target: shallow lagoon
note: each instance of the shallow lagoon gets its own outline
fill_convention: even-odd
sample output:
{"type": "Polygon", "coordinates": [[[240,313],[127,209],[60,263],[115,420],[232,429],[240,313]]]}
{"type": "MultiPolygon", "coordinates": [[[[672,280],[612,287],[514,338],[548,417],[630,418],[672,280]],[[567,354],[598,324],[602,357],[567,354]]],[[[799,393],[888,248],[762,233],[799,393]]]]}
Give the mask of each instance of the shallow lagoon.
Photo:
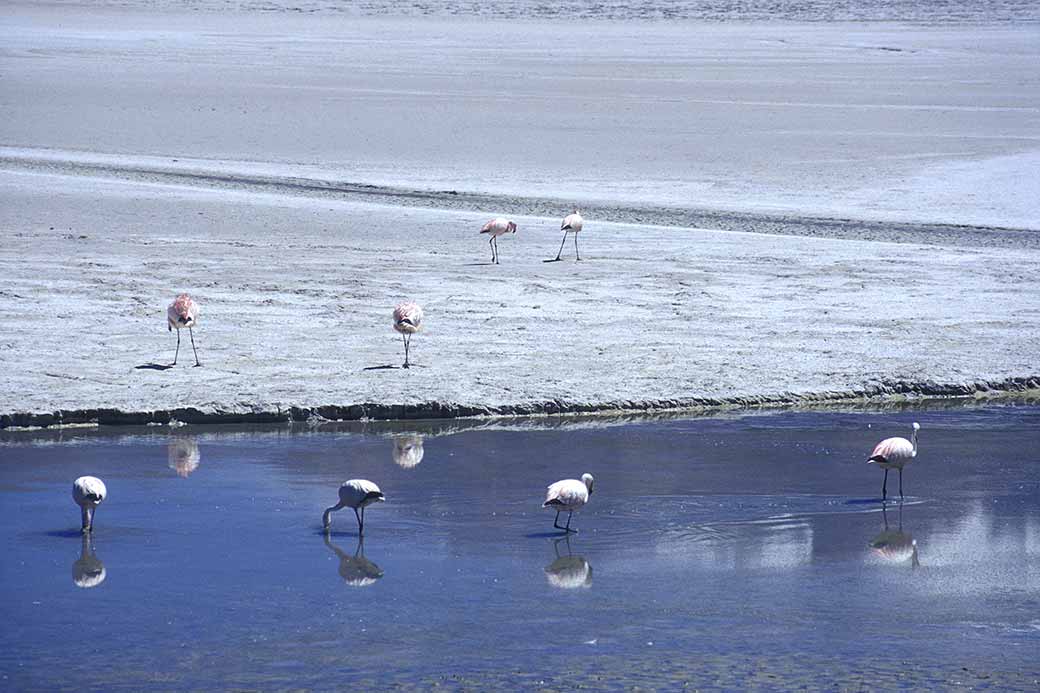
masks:
{"type": "Polygon", "coordinates": [[[0,510],[7,536],[0,572],[4,629],[0,630],[0,677],[12,689],[334,688],[348,685],[553,688],[592,687],[887,687],[917,685],[1036,689],[1040,665],[1040,407],[993,407],[980,409],[883,413],[795,413],[637,422],[546,420],[503,424],[435,424],[371,427],[146,429],[3,435],[0,439],[0,510]],[[922,423],[920,455],[905,474],[906,503],[881,508],[881,471],[863,463],[874,443],[890,435],[907,435],[913,419],[922,423]],[[597,476],[591,505],[573,520],[580,533],[562,541],[540,504],[546,483],[587,471],[597,476]],[[379,482],[389,502],[369,509],[361,552],[351,511],[335,514],[330,538],[320,532],[321,511],[335,502],[338,483],[356,476],[379,482]],[[99,509],[93,546],[82,544],[70,480],[88,472],[106,480],[110,499],[99,509]]]}

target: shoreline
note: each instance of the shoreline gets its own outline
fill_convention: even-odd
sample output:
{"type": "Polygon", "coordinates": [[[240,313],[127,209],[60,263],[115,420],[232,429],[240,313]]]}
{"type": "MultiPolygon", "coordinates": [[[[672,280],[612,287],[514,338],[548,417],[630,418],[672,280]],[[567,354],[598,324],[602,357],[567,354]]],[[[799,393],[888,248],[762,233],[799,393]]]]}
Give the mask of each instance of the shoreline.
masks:
{"type": "Polygon", "coordinates": [[[208,425],[231,424],[308,423],[385,421],[389,422],[549,416],[602,416],[637,413],[652,414],[678,412],[694,415],[729,410],[787,409],[860,403],[880,405],[910,403],[926,406],[931,402],[964,401],[987,403],[1009,401],[1031,403],[1040,400],[1040,375],[967,383],[951,383],[891,381],[857,390],[718,397],[691,397],[644,401],[625,400],[596,403],[577,402],[559,399],[540,402],[479,406],[437,401],[408,404],[381,404],[369,402],[344,405],[295,406],[275,409],[231,410],[190,407],[136,411],[102,408],[0,414],[0,430],[13,432],[76,427],[203,424],[208,425]]]}

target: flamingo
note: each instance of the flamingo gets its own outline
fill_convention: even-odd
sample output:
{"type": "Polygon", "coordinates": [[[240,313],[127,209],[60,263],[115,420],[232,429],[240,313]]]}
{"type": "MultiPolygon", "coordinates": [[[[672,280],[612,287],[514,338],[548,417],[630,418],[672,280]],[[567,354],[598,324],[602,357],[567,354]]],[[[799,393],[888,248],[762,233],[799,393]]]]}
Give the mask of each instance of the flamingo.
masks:
{"type": "Polygon", "coordinates": [[[894,437],[883,440],[877,444],[867,462],[872,463],[877,463],[885,472],[883,484],[883,503],[887,497],[887,477],[889,469],[895,468],[899,470],[900,478],[899,485],[900,499],[903,500],[902,477],[903,467],[917,456],[919,423],[913,422],[911,441],[901,437],[894,437]]]}
{"type": "Polygon", "coordinates": [[[594,478],[591,474],[586,473],[582,475],[581,480],[571,479],[560,480],[548,486],[545,501],[542,507],[551,509],[556,511],[556,517],[554,521],[554,527],[569,532],[577,532],[577,530],[569,527],[574,512],[583,508],[588,501],[593,489],[594,478]],[[569,513],[567,525],[564,527],[558,526],[559,514],[565,511],[569,513]]]}
{"type": "Polygon", "coordinates": [[[200,365],[193,337],[193,328],[197,323],[199,312],[199,305],[186,293],[181,293],[167,309],[168,331],[177,330],[177,347],[174,360],[172,365],[176,365],[179,353],[180,339],[180,330],[188,327],[196,362],[195,367],[200,365]]]}
{"type": "Polygon", "coordinates": [[[359,536],[363,534],[364,520],[364,508],[373,503],[385,501],[385,497],[376,484],[370,481],[362,479],[353,479],[345,482],[339,487],[339,502],[334,506],[327,508],[324,512],[322,520],[324,531],[329,532],[331,525],[331,513],[348,506],[354,510],[359,525],[359,536]]]}
{"type": "Polygon", "coordinates": [[[107,489],[105,485],[99,478],[91,476],[83,476],[76,479],[73,484],[72,495],[75,502],[81,507],[82,533],[91,533],[93,528],[93,521],[96,509],[107,497],[107,489]]]}
{"type": "Polygon", "coordinates": [[[398,305],[393,311],[394,329],[402,334],[405,348],[405,359],[404,368],[409,368],[409,349],[411,336],[420,330],[423,317],[422,307],[413,302],[405,302],[398,305]]]}
{"type": "Polygon", "coordinates": [[[480,234],[490,234],[489,244],[492,249],[492,263],[499,264],[498,258],[497,241],[497,237],[509,233],[516,233],[518,227],[513,221],[498,217],[487,222],[481,229],[480,234]]]}
{"type": "Polygon", "coordinates": [[[546,262],[560,261],[562,252],[569,233],[575,233],[574,240],[576,255],[576,260],[580,261],[580,257],[578,249],[577,235],[581,230],[583,226],[583,218],[578,209],[575,209],[572,214],[568,215],[562,220],[561,229],[564,233],[564,237],[557,255],[555,259],[546,262]]]}

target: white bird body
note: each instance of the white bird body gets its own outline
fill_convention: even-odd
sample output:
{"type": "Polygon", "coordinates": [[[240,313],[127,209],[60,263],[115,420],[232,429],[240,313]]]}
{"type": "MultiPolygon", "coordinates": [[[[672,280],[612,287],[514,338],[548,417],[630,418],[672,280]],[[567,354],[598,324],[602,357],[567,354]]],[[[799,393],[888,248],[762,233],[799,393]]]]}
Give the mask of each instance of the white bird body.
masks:
{"type": "Polygon", "coordinates": [[[193,338],[193,327],[196,326],[200,311],[197,303],[186,292],[178,295],[168,308],[167,312],[168,324],[168,331],[177,330],[177,345],[175,353],[175,358],[172,365],[176,365],[179,354],[180,338],[180,330],[188,328],[196,362],[195,366],[201,366],[193,338]]]}
{"type": "Polygon", "coordinates": [[[422,328],[423,314],[422,308],[416,303],[408,301],[396,306],[393,313],[394,329],[401,334],[404,342],[406,359],[403,368],[410,368],[409,356],[411,336],[422,328]]]}
{"type": "Polygon", "coordinates": [[[575,209],[572,213],[568,215],[562,220],[560,229],[565,233],[559,250],[555,259],[545,261],[550,262],[560,261],[563,248],[566,242],[569,233],[575,233],[574,242],[575,246],[576,260],[581,260],[578,248],[577,234],[582,230],[584,221],[579,210],[575,209]]]}
{"type": "Polygon", "coordinates": [[[72,495],[74,500],[81,509],[82,529],[84,533],[91,532],[95,510],[107,498],[107,489],[105,485],[99,478],[91,476],[83,476],[76,479],[73,484],[72,495]]]}
{"type": "Polygon", "coordinates": [[[893,437],[885,439],[876,445],[867,462],[876,464],[885,471],[883,486],[883,502],[887,497],[887,477],[889,469],[898,469],[900,477],[900,495],[902,499],[902,474],[904,466],[916,457],[918,448],[918,432],[920,428],[919,423],[913,422],[913,432],[910,440],[900,437],[893,437]]]}
{"type": "Polygon", "coordinates": [[[576,233],[581,231],[583,226],[583,218],[578,210],[576,210],[571,214],[567,215],[562,221],[561,226],[561,230],[574,232],[576,233]]]}
{"type": "Polygon", "coordinates": [[[542,507],[555,510],[557,514],[554,523],[554,527],[568,531],[576,531],[569,528],[570,520],[574,512],[582,509],[587,503],[592,492],[594,480],[591,474],[582,474],[581,480],[573,479],[566,479],[555,482],[547,487],[546,498],[542,507]],[[560,512],[569,512],[567,527],[559,527],[558,522],[560,512]]]}
{"type": "Polygon", "coordinates": [[[344,482],[339,489],[339,503],[326,509],[323,515],[323,526],[327,531],[331,525],[331,513],[346,507],[353,509],[357,517],[359,526],[359,533],[363,531],[364,522],[363,515],[364,508],[374,503],[385,501],[385,497],[377,485],[369,480],[361,479],[354,479],[344,482]]]}

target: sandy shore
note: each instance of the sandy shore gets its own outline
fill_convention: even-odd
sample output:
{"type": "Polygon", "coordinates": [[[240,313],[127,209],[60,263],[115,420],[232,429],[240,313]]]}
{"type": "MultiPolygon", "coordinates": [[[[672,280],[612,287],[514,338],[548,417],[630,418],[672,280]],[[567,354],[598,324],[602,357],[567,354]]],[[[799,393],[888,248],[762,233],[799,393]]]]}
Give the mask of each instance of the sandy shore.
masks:
{"type": "Polygon", "coordinates": [[[1040,324],[1040,258],[1032,248],[950,246],[785,236],[589,221],[582,237],[583,262],[542,263],[555,254],[560,237],[557,218],[515,217],[521,231],[501,242],[502,265],[490,266],[487,243],[476,234],[487,214],[375,205],[296,195],[74,176],[6,171],[0,177],[0,223],[8,240],[0,254],[0,291],[6,306],[1,347],[6,373],[0,404],[5,423],[43,423],[89,419],[144,421],[186,416],[284,420],[327,405],[326,414],[346,416],[426,416],[746,402],[903,391],[970,394],[980,382],[1020,389],[1036,374],[1040,324]],[[192,368],[185,348],[175,369],[137,368],[171,361],[175,339],[165,328],[164,307],[178,290],[192,291],[204,308],[197,336],[203,368],[192,368]],[[426,330],[412,342],[418,367],[403,371],[400,339],[390,326],[390,309],[401,298],[413,298],[426,306],[426,330]]]}
{"type": "Polygon", "coordinates": [[[142,422],[444,416],[796,402],[898,394],[951,396],[1035,387],[1040,370],[1040,275],[1036,121],[1040,110],[1034,27],[793,24],[596,23],[582,41],[561,41],[573,29],[553,22],[526,22],[519,42],[513,22],[180,11],[43,5],[16,5],[1,18],[0,123],[0,363],[0,426],[84,422],[142,422]],[[165,329],[164,308],[179,291],[190,291],[204,306],[197,337],[204,368],[154,369],[172,359],[174,339],[165,329]],[[389,312],[404,297],[425,305],[428,325],[413,343],[418,367],[405,372],[389,312]],[[559,219],[578,203],[586,212],[582,262],[543,263],[560,244],[559,219]],[[491,267],[480,224],[496,214],[512,215],[521,231],[500,243],[503,265],[491,267]],[[498,45],[492,57],[475,38],[498,45]]]}

